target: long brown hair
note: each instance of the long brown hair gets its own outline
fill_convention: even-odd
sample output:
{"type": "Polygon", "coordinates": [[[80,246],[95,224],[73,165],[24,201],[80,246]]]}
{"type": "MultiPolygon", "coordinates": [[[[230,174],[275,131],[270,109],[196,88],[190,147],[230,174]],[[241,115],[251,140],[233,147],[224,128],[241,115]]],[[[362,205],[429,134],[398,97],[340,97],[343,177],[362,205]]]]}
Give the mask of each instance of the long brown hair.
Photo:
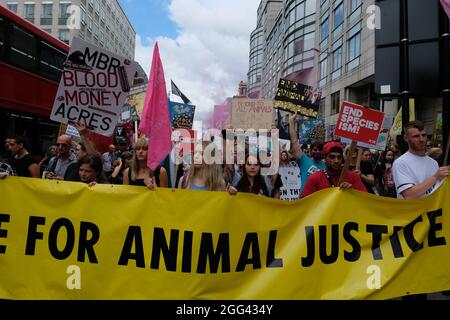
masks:
{"type": "MultiPolygon", "coordinates": [[[[192,157],[192,162],[186,182],[185,188],[190,190],[195,175],[198,171],[202,171],[204,177],[206,181],[205,186],[208,191],[225,191],[226,187],[223,175],[222,166],[223,165],[215,163],[213,164],[206,164],[203,160],[200,168],[196,168],[194,163],[194,157],[192,157]]],[[[202,144],[202,150],[204,150],[213,143],[204,141],[198,144],[202,144]]],[[[215,158],[215,153],[216,149],[214,149],[211,155],[215,158]]]]}
{"type": "Polygon", "coordinates": [[[245,166],[247,165],[249,156],[252,156],[256,158],[259,165],[261,165],[260,159],[258,154],[247,153],[245,157],[245,163],[242,170],[243,174],[236,187],[239,192],[259,194],[261,191],[265,196],[270,197],[264,178],[261,174],[261,167],[258,172],[258,174],[254,178],[254,182],[252,187],[250,186],[250,182],[245,166]]]}

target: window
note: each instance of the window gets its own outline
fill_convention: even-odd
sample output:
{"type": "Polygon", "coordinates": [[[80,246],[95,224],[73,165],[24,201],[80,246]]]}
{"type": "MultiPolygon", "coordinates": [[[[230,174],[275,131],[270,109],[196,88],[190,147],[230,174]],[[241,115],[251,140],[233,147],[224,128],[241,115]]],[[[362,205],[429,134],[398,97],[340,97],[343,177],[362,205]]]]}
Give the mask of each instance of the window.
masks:
{"type": "Polygon", "coordinates": [[[362,11],[362,5],[361,7],[362,1],[360,0],[350,0],[349,13],[350,11],[349,23],[353,22],[357,17],[359,17],[362,11]]]}
{"type": "Polygon", "coordinates": [[[324,40],[328,39],[329,33],[329,22],[328,15],[323,21],[320,27],[320,32],[321,36],[320,40],[323,42],[324,40]]]}
{"type": "Polygon", "coordinates": [[[32,72],[36,72],[37,66],[35,57],[36,55],[36,38],[32,34],[18,26],[14,24],[10,37],[11,50],[10,54],[11,60],[11,64],[32,72]]]}
{"type": "Polygon", "coordinates": [[[320,101],[318,113],[320,119],[321,118],[323,119],[325,116],[325,103],[326,99],[324,98],[323,97],[320,101]]]}
{"type": "Polygon", "coordinates": [[[0,15],[0,60],[2,60],[4,59],[5,49],[4,44],[5,46],[5,32],[2,32],[2,30],[6,30],[6,26],[5,25],[6,23],[4,19],[0,15]]]}
{"type": "Polygon", "coordinates": [[[329,5],[329,0],[321,0],[321,10],[325,10],[323,9],[329,5]]]}
{"type": "Polygon", "coordinates": [[[305,16],[308,16],[315,13],[316,9],[316,1],[314,0],[307,0],[305,3],[305,16]]]}
{"type": "Polygon", "coordinates": [[[340,93],[339,91],[331,95],[331,114],[335,114],[339,113],[340,109],[340,93]]]}
{"type": "Polygon", "coordinates": [[[350,0],[350,13],[352,13],[357,9],[359,8],[362,2],[361,0],[350,0]]]}
{"type": "Polygon", "coordinates": [[[93,23],[91,17],[88,16],[87,23],[88,29],[91,33],[92,31],[92,27],[93,23]]]}
{"type": "Polygon", "coordinates": [[[56,81],[59,81],[63,67],[63,64],[66,59],[66,54],[58,50],[58,49],[47,43],[42,41],[40,44],[41,60],[40,74],[46,78],[56,81]]]}
{"type": "Polygon", "coordinates": [[[85,25],[86,23],[86,13],[84,9],[82,7],[81,10],[81,23],[85,25]]]}
{"type": "MultiPolygon", "coordinates": [[[[359,58],[360,54],[361,39],[360,34],[359,32],[358,34],[353,37],[348,41],[349,43],[349,62],[351,62],[356,59],[359,58]]],[[[349,70],[353,69],[356,65],[351,68],[349,68],[349,70]]]]}
{"type": "Polygon", "coordinates": [[[69,44],[70,37],[70,33],[69,30],[65,29],[62,29],[58,31],[58,37],[59,39],[67,44],[69,44]]]}
{"type": "Polygon", "coordinates": [[[33,3],[29,4],[24,4],[24,15],[25,19],[33,23],[34,23],[35,15],[35,4],[33,3]]]}
{"type": "Polygon", "coordinates": [[[298,4],[295,10],[296,12],[296,16],[295,21],[299,21],[301,19],[305,17],[305,3],[303,2],[299,4],[298,4]]]}
{"type": "Polygon", "coordinates": [[[59,12],[59,25],[63,25],[67,24],[67,20],[70,16],[69,12],[68,14],[68,9],[70,5],[70,3],[66,3],[60,2],[59,7],[60,11],[59,12]]]}
{"type": "Polygon", "coordinates": [[[17,14],[18,3],[7,3],[7,8],[11,11],[17,14]]]}
{"type": "Polygon", "coordinates": [[[361,54],[361,23],[359,23],[349,31],[347,35],[348,41],[348,62],[347,70],[349,71],[359,65],[359,58],[361,54]]]}
{"type": "Polygon", "coordinates": [[[41,8],[41,17],[40,24],[43,25],[52,25],[52,20],[53,14],[52,16],[53,4],[51,3],[42,3],[41,8]]]}
{"type": "Polygon", "coordinates": [[[311,32],[304,35],[304,51],[307,51],[313,49],[315,46],[315,32],[311,32]]]}
{"type": "Polygon", "coordinates": [[[338,40],[333,46],[332,61],[332,73],[333,71],[332,77],[332,81],[341,75],[342,61],[343,53],[342,40],[338,40]]]}
{"type": "Polygon", "coordinates": [[[334,37],[339,33],[342,31],[344,18],[343,9],[343,3],[339,4],[333,13],[334,19],[334,28],[333,35],[334,37]]]}
{"type": "Polygon", "coordinates": [[[328,65],[327,67],[328,62],[328,58],[326,56],[324,59],[320,61],[320,79],[319,86],[321,87],[325,85],[327,81],[328,69],[328,65]]]}

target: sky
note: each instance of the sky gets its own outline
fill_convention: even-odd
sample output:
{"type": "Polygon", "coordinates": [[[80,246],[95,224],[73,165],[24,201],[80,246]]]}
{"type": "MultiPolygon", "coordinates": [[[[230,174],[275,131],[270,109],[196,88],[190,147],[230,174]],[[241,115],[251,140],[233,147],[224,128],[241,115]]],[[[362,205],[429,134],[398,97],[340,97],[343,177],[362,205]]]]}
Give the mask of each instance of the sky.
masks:
{"type": "Polygon", "coordinates": [[[260,0],[119,0],[124,9],[136,32],[136,46],[135,59],[148,74],[150,69],[154,44],[158,42],[160,54],[164,69],[166,82],[169,90],[171,78],[178,87],[191,101],[196,107],[196,120],[201,119],[205,113],[212,112],[214,104],[220,104],[227,98],[237,94],[239,81],[247,81],[250,35],[256,26],[257,10],[260,0]]]}

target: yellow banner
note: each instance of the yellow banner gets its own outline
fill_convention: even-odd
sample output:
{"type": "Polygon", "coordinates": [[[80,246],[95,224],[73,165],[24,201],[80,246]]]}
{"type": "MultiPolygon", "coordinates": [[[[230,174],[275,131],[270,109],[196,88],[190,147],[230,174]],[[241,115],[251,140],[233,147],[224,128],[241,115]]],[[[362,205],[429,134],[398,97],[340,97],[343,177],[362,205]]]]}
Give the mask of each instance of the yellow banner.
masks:
{"type": "Polygon", "coordinates": [[[412,294],[450,290],[450,187],[448,181],[436,192],[425,200],[398,200],[350,191],[329,188],[297,202],[287,202],[246,194],[233,197],[225,193],[217,193],[162,189],[153,192],[141,187],[100,185],[89,188],[84,184],[10,177],[0,182],[0,299],[155,299],[166,300],[211,299],[223,300],[246,299],[254,300],[305,299],[383,299],[412,294]]]}

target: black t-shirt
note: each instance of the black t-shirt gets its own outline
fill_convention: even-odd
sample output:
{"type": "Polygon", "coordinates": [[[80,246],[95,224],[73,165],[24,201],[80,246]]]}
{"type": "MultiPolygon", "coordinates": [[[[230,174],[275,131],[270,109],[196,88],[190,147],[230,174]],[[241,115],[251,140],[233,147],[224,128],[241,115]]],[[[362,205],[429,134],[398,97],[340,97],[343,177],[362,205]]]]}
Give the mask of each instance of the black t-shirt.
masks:
{"type": "Polygon", "coordinates": [[[11,165],[16,171],[18,176],[23,177],[31,177],[31,174],[28,168],[33,164],[37,163],[36,162],[31,156],[30,154],[26,154],[26,155],[18,159],[14,158],[11,161],[11,165]]]}
{"type": "MultiPolygon", "coordinates": [[[[361,161],[360,166],[360,170],[362,174],[367,176],[367,175],[371,174],[374,175],[374,171],[373,169],[370,161],[361,161]]],[[[362,179],[361,179],[368,192],[374,194],[373,187],[368,183],[362,179]]]]}
{"type": "Polygon", "coordinates": [[[71,164],[67,167],[66,172],[64,176],[64,180],[66,181],[81,182],[81,180],[79,174],[80,163],[78,161],[76,162],[71,164]]]}

